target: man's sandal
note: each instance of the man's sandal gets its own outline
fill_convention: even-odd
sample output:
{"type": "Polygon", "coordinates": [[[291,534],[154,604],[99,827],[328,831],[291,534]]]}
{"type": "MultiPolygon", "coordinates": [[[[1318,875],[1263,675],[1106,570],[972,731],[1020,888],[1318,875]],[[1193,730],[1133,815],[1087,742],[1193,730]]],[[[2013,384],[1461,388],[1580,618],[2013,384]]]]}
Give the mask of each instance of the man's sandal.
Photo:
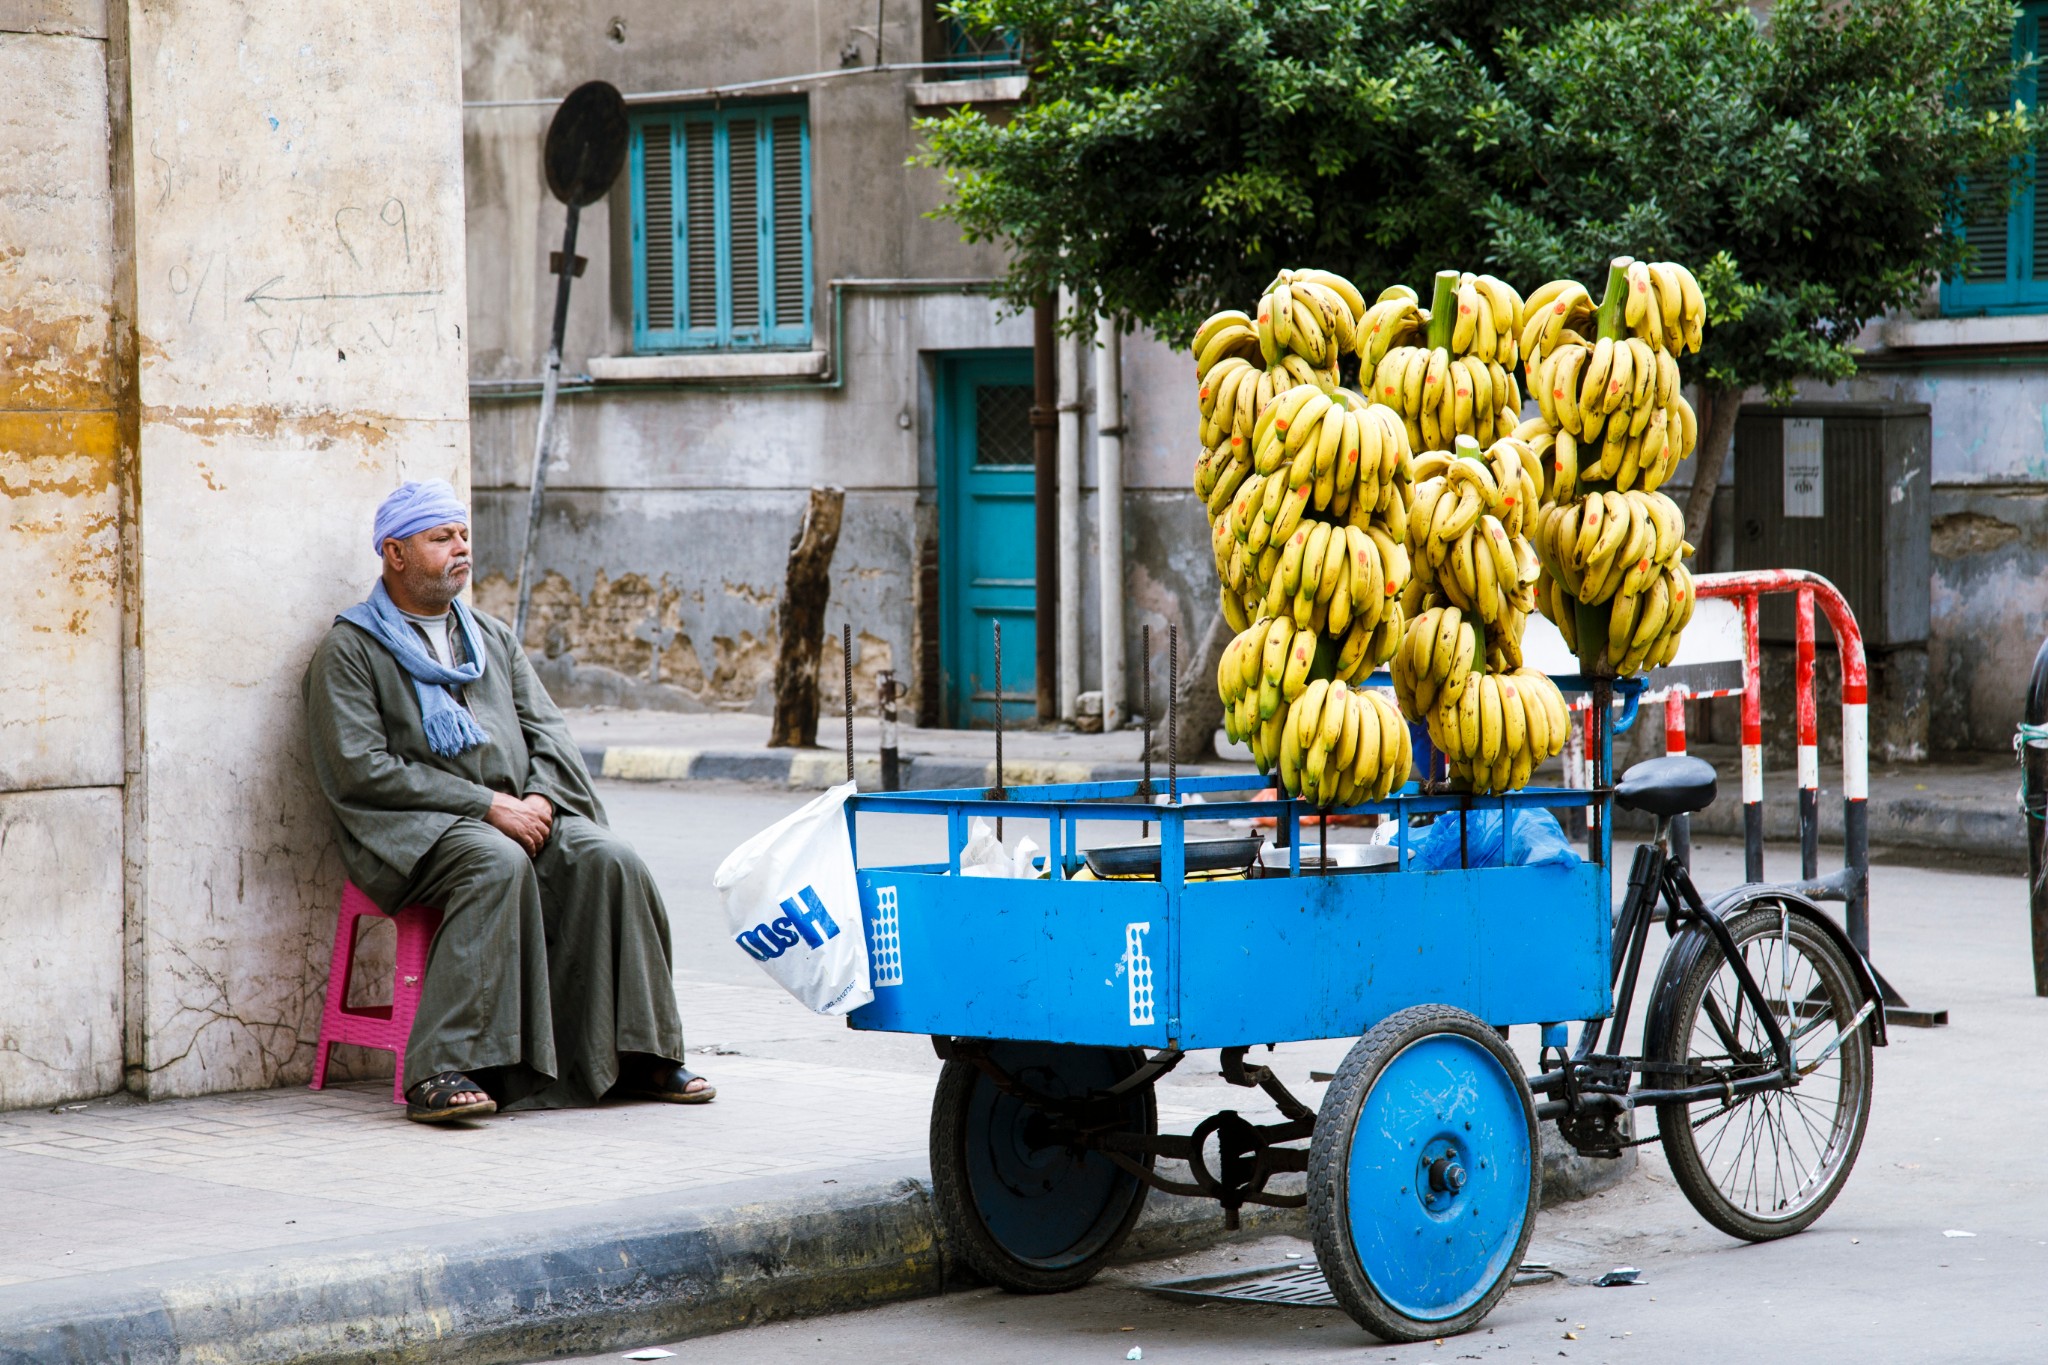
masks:
{"type": "Polygon", "coordinates": [[[480,1102],[454,1103],[455,1097],[466,1093],[484,1094],[483,1088],[462,1072],[448,1071],[431,1076],[408,1088],[406,1117],[414,1122],[435,1123],[494,1114],[497,1110],[497,1102],[487,1097],[480,1102]]]}
{"type": "Polygon", "coordinates": [[[704,1080],[679,1063],[648,1070],[632,1080],[620,1082],[618,1093],[626,1097],[681,1104],[709,1103],[717,1092],[708,1082],[699,1090],[691,1091],[687,1088],[694,1082],[704,1080]]]}

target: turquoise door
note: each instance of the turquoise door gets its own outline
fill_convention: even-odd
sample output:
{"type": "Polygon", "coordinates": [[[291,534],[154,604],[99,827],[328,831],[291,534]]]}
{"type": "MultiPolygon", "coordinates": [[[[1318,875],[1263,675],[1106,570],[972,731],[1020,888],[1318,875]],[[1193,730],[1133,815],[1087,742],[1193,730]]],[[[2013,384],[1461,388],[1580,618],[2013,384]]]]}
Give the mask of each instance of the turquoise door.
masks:
{"type": "Polygon", "coordinates": [[[978,351],[941,357],[938,364],[935,444],[940,505],[941,652],[948,720],[957,727],[992,725],[995,695],[994,625],[1002,623],[1002,688],[1006,722],[1035,718],[1035,639],[1036,591],[1033,441],[1030,414],[1033,398],[1032,353],[1028,349],[978,351]]]}

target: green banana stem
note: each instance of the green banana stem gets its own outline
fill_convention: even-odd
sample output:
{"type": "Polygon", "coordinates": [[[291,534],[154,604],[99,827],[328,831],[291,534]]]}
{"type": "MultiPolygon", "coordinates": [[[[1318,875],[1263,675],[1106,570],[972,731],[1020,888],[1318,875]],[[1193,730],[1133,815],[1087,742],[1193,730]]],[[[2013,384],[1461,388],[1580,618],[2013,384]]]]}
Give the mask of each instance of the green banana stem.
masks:
{"type": "Polygon", "coordinates": [[[1585,676],[1616,676],[1614,662],[1605,658],[1612,606],[1611,599],[1606,603],[1592,604],[1574,600],[1574,604],[1581,670],[1585,676]]]}
{"type": "Polygon", "coordinates": [[[1427,339],[1429,349],[1449,349],[1456,321],[1457,291],[1461,275],[1457,270],[1442,270],[1435,275],[1427,339]]]}
{"type": "Polygon", "coordinates": [[[1596,315],[1596,339],[1622,340],[1626,334],[1624,320],[1628,290],[1627,271],[1634,258],[1623,256],[1611,260],[1605,293],[1596,315]]]}

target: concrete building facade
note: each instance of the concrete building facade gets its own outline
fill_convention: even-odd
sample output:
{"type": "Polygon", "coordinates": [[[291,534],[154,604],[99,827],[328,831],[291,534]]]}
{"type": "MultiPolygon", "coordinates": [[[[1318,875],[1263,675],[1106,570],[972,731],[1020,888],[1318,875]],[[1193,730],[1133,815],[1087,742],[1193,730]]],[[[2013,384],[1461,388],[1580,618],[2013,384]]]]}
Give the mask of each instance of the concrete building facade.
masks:
{"type": "MultiPolygon", "coordinates": [[[[777,601],[789,542],[814,483],[847,489],[822,668],[827,706],[840,705],[840,624],[853,627],[857,704],[872,710],[876,674],[892,669],[928,724],[971,719],[955,673],[990,619],[944,610],[949,575],[968,574],[976,537],[945,534],[948,482],[969,477],[947,408],[951,367],[1028,364],[1031,317],[1005,313],[987,294],[1003,256],[930,215],[944,199],[938,172],[911,163],[921,144],[913,121],[965,104],[1002,111],[1021,93],[1022,79],[1002,63],[948,65],[936,8],[923,0],[891,0],[874,7],[784,6],[773,24],[754,13],[698,14],[687,24],[659,4],[544,6],[529,0],[471,0],[465,10],[465,121],[480,602],[511,613],[553,293],[548,254],[559,248],[564,212],[544,188],[540,149],[556,99],[585,80],[606,79],[625,93],[637,120],[803,119],[808,182],[807,305],[782,342],[695,345],[679,330],[650,339],[646,287],[650,218],[645,140],[607,200],[583,212],[578,249],[590,259],[571,301],[555,462],[551,465],[528,642],[565,698],[681,708],[768,709],[777,601]]],[[[1168,622],[1199,630],[1215,592],[1200,512],[1186,490],[1193,430],[1186,361],[1142,333],[1122,345],[1123,581],[1115,595],[1124,639],[1153,624],[1161,688],[1168,622]]],[[[1068,344],[1076,381],[1066,403],[1079,424],[1081,579],[1057,590],[1082,616],[1076,692],[1102,686],[1094,345],[1068,344]]],[[[1032,661],[1029,610],[1007,613],[1004,691],[1014,696],[1032,661]]],[[[1005,439],[1028,453],[1028,405],[1009,404],[1005,439]]],[[[1025,561],[1040,607],[1054,601],[1050,568],[1025,561]]],[[[678,190],[673,230],[686,235],[690,201],[678,190]]],[[[1141,690],[1135,646],[1124,692],[1141,690]]],[[[676,177],[691,153],[679,137],[676,177]]]]}
{"type": "MultiPolygon", "coordinates": [[[[641,316],[645,213],[630,172],[584,223],[590,261],[569,323],[565,393],[529,645],[547,655],[549,680],[571,698],[638,705],[767,709],[775,603],[787,544],[813,482],[848,488],[824,666],[829,704],[837,706],[839,624],[854,626],[858,704],[872,706],[874,673],[893,669],[929,724],[967,720],[951,670],[966,656],[943,639],[969,628],[938,600],[951,562],[974,548],[947,540],[944,365],[949,358],[1029,346],[1028,319],[1003,316],[981,289],[1003,266],[997,246],[963,243],[949,222],[929,216],[945,197],[938,173],[916,164],[916,119],[968,103],[999,111],[1021,92],[1021,78],[974,79],[973,67],[892,69],[948,57],[937,9],[918,0],[886,0],[879,12],[817,5],[779,7],[784,23],[701,15],[684,25],[658,6],[542,7],[529,0],[471,0],[465,11],[465,81],[477,487],[483,524],[481,601],[510,610],[552,285],[545,268],[563,216],[542,186],[538,150],[554,100],[583,79],[610,79],[639,111],[743,110],[751,100],[802,110],[808,122],[811,225],[807,340],[780,347],[690,347],[648,338],[641,316]]],[[[1890,703],[1914,725],[1890,756],[2004,748],[2011,734],[2028,665],[2048,623],[2048,463],[2041,430],[2045,330],[2040,316],[1944,317],[1938,293],[1922,319],[1895,319],[1871,328],[1865,373],[1845,386],[1807,385],[1803,400],[1928,402],[1933,408],[1933,607],[1926,664],[1881,672],[1876,683],[1927,694],[1890,703]]],[[[1186,486],[1194,440],[1188,364],[1142,333],[1125,340],[1121,407],[1123,580],[1111,587],[1129,657],[1120,699],[1128,715],[1139,694],[1138,631],[1154,625],[1154,679],[1164,677],[1166,624],[1188,636],[1206,627],[1216,592],[1200,512],[1186,486]]],[[[1061,397],[1079,444],[1081,545],[1062,556],[1081,581],[1053,585],[1050,566],[1038,566],[1038,602],[1065,601],[1082,619],[1065,691],[1100,689],[1104,671],[1095,347],[1062,348],[1070,376],[1061,397]]],[[[1728,567],[1718,544],[1706,566],[1728,567]]]]}

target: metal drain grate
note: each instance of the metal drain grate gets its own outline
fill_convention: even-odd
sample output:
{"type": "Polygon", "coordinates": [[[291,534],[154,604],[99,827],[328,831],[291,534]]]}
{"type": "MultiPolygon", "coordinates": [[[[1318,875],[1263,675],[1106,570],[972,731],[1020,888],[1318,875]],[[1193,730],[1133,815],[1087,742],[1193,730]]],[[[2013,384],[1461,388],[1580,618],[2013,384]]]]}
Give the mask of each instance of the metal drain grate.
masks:
{"type": "MultiPolygon", "coordinates": [[[[1300,1307],[1334,1309],[1339,1307],[1318,1265],[1314,1262],[1288,1263],[1140,1285],[1145,1291],[1180,1300],[1241,1302],[1300,1307]]],[[[1563,1278],[1562,1272],[1545,1263],[1523,1262],[1512,1283],[1521,1287],[1563,1278]]]]}
{"type": "Polygon", "coordinates": [[[1166,1297],[1192,1301],[1219,1300],[1320,1308],[1338,1308],[1319,1267],[1313,1262],[1276,1265],[1146,1284],[1143,1289],[1166,1297]]]}

